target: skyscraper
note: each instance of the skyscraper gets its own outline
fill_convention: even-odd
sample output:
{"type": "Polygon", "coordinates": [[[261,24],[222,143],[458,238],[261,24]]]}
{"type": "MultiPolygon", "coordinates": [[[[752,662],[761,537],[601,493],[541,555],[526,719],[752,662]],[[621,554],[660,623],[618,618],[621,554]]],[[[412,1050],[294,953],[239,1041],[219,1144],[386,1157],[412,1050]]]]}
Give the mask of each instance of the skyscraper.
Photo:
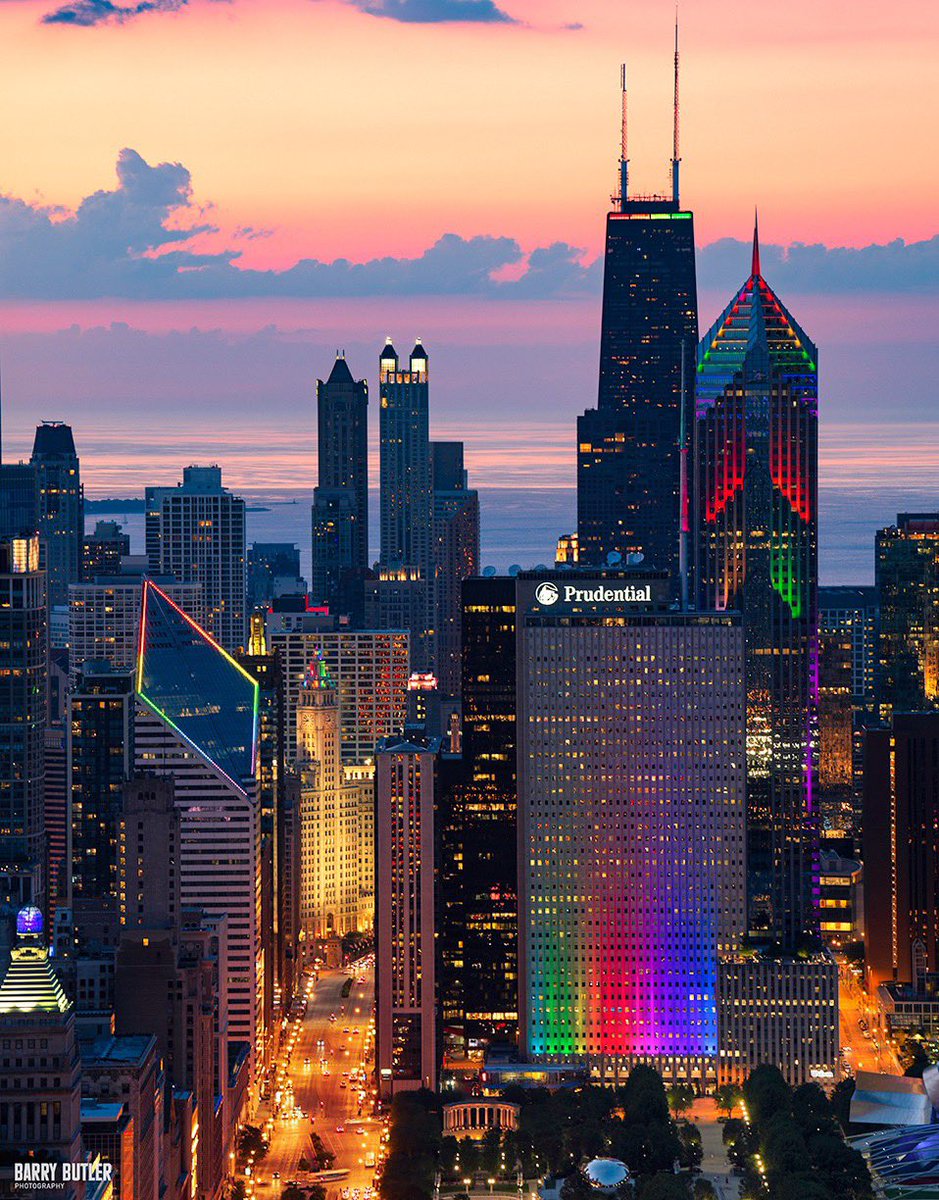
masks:
{"type": "Polygon", "coordinates": [[[436,1086],[437,1070],[434,872],[435,864],[434,831],[435,763],[441,741],[416,735],[389,739],[380,745],[376,758],[376,1059],[380,1097],[388,1100],[396,1091],[436,1086]]]}
{"type": "MultiPolygon", "coordinates": [[[[47,1162],[76,1163],[82,1161],[81,1124],[81,1064],[76,1037],[74,1006],[65,995],[49,960],[49,951],[43,942],[41,913],[35,908],[24,908],[17,917],[17,942],[12,952],[12,959],[0,986],[0,1038],[17,1042],[15,1058],[6,1054],[0,1062],[0,1155],[0,1190],[14,1194],[13,1165],[28,1153],[47,1162]],[[33,1081],[30,1087],[23,1086],[28,1077],[33,1081]]],[[[69,1200],[79,1195],[78,1185],[66,1184],[51,1194],[69,1200]]]]}
{"type": "Polygon", "coordinates": [[[890,728],[867,731],[864,769],[863,850],[865,891],[866,965],[869,983],[874,987],[885,982],[911,983],[922,992],[926,973],[939,971],[939,933],[935,917],[939,892],[939,848],[935,837],[939,819],[939,712],[895,714],[890,728]]]}
{"type": "Polygon", "coordinates": [[[17,906],[43,903],[45,883],[44,740],[47,715],[47,617],[45,572],[39,569],[39,540],[35,537],[9,539],[0,543],[0,675],[6,680],[0,694],[0,885],[3,899],[17,906]]]}
{"type": "Polygon", "coordinates": [[[433,537],[437,647],[438,694],[446,698],[459,698],[461,683],[461,631],[462,613],[461,586],[463,581],[479,573],[480,527],[478,492],[468,487],[467,473],[464,467],[463,442],[431,442],[433,477],[433,537]]]}
{"type": "Polygon", "coordinates": [[[699,601],[702,607],[743,612],[746,635],[748,816],[748,917],[751,930],[793,949],[803,937],[817,940],[819,824],[816,790],[818,675],[817,541],[817,350],[761,275],[758,239],[755,231],[750,274],[699,344],[697,359],[697,477],[699,601]]]}
{"type": "Polygon", "coordinates": [[[636,1062],[649,1062],[670,1079],[714,1080],[718,1053],[717,984],[719,955],[733,951],[744,932],[745,712],[742,629],[737,614],[669,612],[670,582],[666,573],[564,573],[518,578],[518,814],[520,1043],[533,1060],[561,1063],[586,1058],[596,1079],[607,1082],[621,1081],[636,1062]]]}
{"type": "Polygon", "coordinates": [[[38,523],[47,574],[49,607],[66,605],[68,584],[79,581],[82,575],[82,545],[84,533],[84,505],[79,463],[70,426],[58,421],[44,422],[37,427],[30,462],[34,470],[37,493],[38,523]]]}
{"type": "Polygon", "coordinates": [[[75,899],[113,900],[117,913],[117,841],[124,784],[133,771],[134,677],[131,672],[115,672],[107,662],[86,662],[76,686],[68,698],[67,771],[70,821],[69,850],[71,876],[70,903],[75,899]]]}
{"type": "Polygon", "coordinates": [[[92,580],[101,575],[116,575],[121,572],[122,558],[130,555],[130,536],[122,531],[122,526],[117,522],[108,520],[100,521],[96,522],[94,534],[84,536],[82,546],[82,579],[92,580]]]}
{"type": "Polygon", "coordinates": [[[150,487],[146,488],[146,550],[151,574],[170,576],[182,583],[201,582],[204,608],[205,627],[229,652],[243,646],[246,638],[246,569],[245,502],[222,486],[219,466],[189,466],[184,469],[182,483],[173,488],[150,487]]]}
{"type": "Polygon", "coordinates": [[[680,532],[687,523],[687,451],[693,414],[692,381],[694,349],[698,339],[693,215],[681,207],[679,196],[678,101],[678,52],[676,27],[674,134],[671,195],[633,196],[629,194],[625,66],[622,75],[623,120],[618,194],[607,219],[597,408],[588,410],[578,419],[578,542],[580,563],[602,565],[610,554],[643,555],[643,566],[670,572],[674,599],[680,593],[680,532]]]}
{"type": "Polygon", "coordinates": [[[342,758],[345,764],[360,764],[373,757],[379,740],[397,734],[404,728],[409,668],[408,634],[400,630],[352,630],[323,613],[276,611],[267,615],[267,637],[271,651],[280,655],[286,690],[286,739],[288,759],[293,762],[297,741],[296,712],[309,664],[321,654],[339,695],[342,758]]]}
{"type": "MultiPolygon", "coordinates": [[[[100,576],[90,581],[70,585],[68,590],[69,674],[73,686],[79,677],[82,665],[85,661],[108,661],[116,671],[130,671],[136,664],[144,576],[137,574],[113,576],[100,576]]],[[[159,576],[154,580],[168,596],[198,622],[203,618],[203,599],[201,582],[178,583],[171,578],[159,576]]]]}
{"type": "Polygon", "coordinates": [[[364,849],[372,844],[372,819],[374,788],[371,778],[355,778],[356,768],[342,765],[338,692],[321,652],[309,665],[296,710],[297,736],[296,767],[300,777],[301,864],[300,920],[310,942],[371,928],[374,899],[374,863],[364,849]]]}
{"type": "Polygon", "coordinates": [[[411,632],[411,669],[435,672],[436,656],[433,533],[433,475],[429,431],[428,356],[419,339],[413,348],[406,370],[401,370],[397,354],[389,339],[380,356],[380,577],[375,586],[379,627],[401,627],[397,617],[383,611],[382,594],[396,592],[393,607],[401,611],[401,585],[407,585],[409,618],[405,627],[411,632]]]}
{"type": "Polygon", "coordinates": [[[264,950],[261,940],[260,824],[257,800],[258,683],[151,581],[146,581],[144,593],[136,684],[135,758],[137,771],[172,776],[180,819],[180,903],[202,909],[210,916],[227,916],[225,953],[229,975],[229,1031],[231,1039],[245,1045],[251,1078],[256,1086],[263,1057],[264,1029],[264,950]]]}
{"type": "Polygon", "coordinates": [[[888,720],[892,712],[939,708],[939,513],[899,513],[896,525],[877,531],[875,545],[875,580],[881,603],[880,649],[880,683],[882,716],[888,720]]]}
{"type": "Polygon", "coordinates": [[[511,577],[468,578],[462,585],[462,755],[445,774],[437,801],[437,836],[439,840],[437,923],[440,967],[439,982],[442,1022],[449,1049],[461,1058],[472,1044],[516,1040],[518,1013],[518,937],[516,651],[516,581],[511,577]]]}
{"type": "Polygon", "coordinates": [[[355,381],[343,355],[338,354],[328,379],[317,381],[318,439],[318,485],[315,490],[312,514],[312,592],[316,602],[328,605],[334,611],[346,612],[362,603],[354,594],[361,584],[368,566],[368,484],[367,429],[368,386],[365,380],[355,381]]]}

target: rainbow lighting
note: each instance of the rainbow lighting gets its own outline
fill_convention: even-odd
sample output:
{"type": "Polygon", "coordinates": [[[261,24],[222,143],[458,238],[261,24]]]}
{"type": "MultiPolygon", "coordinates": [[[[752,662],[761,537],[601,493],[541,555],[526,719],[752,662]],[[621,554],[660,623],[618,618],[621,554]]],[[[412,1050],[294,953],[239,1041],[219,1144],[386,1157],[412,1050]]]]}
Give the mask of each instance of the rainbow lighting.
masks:
{"type": "Polygon", "coordinates": [[[699,344],[696,375],[699,541],[699,603],[705,608],[743,611],[747,633],[749,906],[751,932],[765,931],[784,943],[816,928],[817,818],[813,802],[817,700],[817,349],[762,276],[758,232],[755,227],[750,274],[699,344]]]}
{"type": "Polygon", "coordinates": [[[244,782],[256,774],[259,724],[259,683],[151,579],[144,581],[136,673],[136,691],[140,700],[243,795],[248,795],[244,782]]]}

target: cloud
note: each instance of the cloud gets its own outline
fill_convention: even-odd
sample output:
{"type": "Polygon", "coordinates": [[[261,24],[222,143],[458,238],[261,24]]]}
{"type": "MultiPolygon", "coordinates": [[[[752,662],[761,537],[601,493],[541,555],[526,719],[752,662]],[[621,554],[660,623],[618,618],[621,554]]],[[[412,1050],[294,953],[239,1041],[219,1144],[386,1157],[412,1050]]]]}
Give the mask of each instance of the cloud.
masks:
{"type": "Polygon", "coordinates": [[[367,14],[406,23],[449,23],[462,22],[485,23],[515,23],[514,19],[496,5],[493,0],[349,0],[355,7],[367,14]]]}
{"type": "MultiPolygon", "coordinates": [[[[876,291],[902,293],[939,291],[939,235],[921,242],[909,243],[900,238],[884,245],[874,244],[859,248],[828,247],[821,244],[761,245],[761,270],[768,282],[783,295],[787,292],[802,294],[846,294],[876,291]]],[[[742,282],[750,268],[751,244],[728,238],[703,247],[698,254],[698,283],[701,288],[731,290],[742,282]]]]}
{"type": "MultiPolygon", "coordinates": [[[[134,149],[123,149],[117,161],[117,187],[87,196],[74,213],[30,204],[14,197],[0,197],[0,298],[47,300],[117,298],[165,300],[290,297],[469,296],[510,299],[560,299],[599,294],[603,263],[585,261],[582,251],[562,241],[527,252],[510,236],[481,235],[469,238],[450,232],[414,258],[388,256],[360,263],[303,258],[283,271],[242,268],[240,247],[264,231],[242,230],[226,249],[200,253],[194,240],[201,234],[218,234],[193,199],[191,173],[181,163],[148,164],[134,149]]],[[[763,272],[782,294],[939,293],[939,236],[920,243],[894,242],[855,249],[800,245],[762,247],[763,272]]],[[[699,251],[699,286],[728,295],[740,284],[749,267],[749,246],[726,238],[699,251]]]]}
{"type": "Polygon", "coordinates": [[[44,16],[42,20],[43,24],[59,24],[80,27],[92,27],[108,23],[121,24],[143,14],[154,13],[176,12],[188,4],[188,0],[139,0],[129,5],[116,4],[109,0],[72,0],[44,16]]]}

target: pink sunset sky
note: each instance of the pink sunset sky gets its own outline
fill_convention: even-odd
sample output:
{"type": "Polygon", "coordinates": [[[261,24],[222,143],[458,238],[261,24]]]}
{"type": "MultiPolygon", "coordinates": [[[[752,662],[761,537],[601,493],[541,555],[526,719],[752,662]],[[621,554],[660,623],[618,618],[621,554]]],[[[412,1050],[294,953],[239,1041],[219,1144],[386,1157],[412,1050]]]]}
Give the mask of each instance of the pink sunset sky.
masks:
{"type": "MultiPolygon", "coordinates": [[[[571,486],[574,473],[574,416],[595,400],[601,244],[619,145],[619,62],[629,63],[631,180],[640,192],[666,188],[671,132],[673,2],[658,0],[0,0],[0,352],[3,358],[4,444],[8,458],[27,453],[37,419],[62,418],[74,424],[89,495],[139,493],[145,483],[174,479],[185,460],[220,457],[232,486],[303,486],[314,481],[314,382],[343,346],[355,373],[375,380],[378,350],[389,332],[405,351],[418,333],[430,348],[435,432],[467,439],[470,472],[478,485],[571,486]]],[[[686,0],[681,4],[682,196],[695,213],[702,334],[747,271],[754,204],[759,204],[764,273],[821,349],[823,484],[867,489],[913,477],[926,489],[939,484],[936,430],[939,162],[931,147],[939,9],[933,0],[791,0],[787,3],[686,0]]]]}

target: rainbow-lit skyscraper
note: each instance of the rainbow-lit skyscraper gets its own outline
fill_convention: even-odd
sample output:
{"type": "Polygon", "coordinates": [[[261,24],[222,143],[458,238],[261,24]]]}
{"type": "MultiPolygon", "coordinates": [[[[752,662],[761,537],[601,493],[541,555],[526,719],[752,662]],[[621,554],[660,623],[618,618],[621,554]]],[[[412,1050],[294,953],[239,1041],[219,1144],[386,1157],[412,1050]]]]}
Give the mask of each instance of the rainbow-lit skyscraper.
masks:
{"type": "Polygon", "coordinates": [[[667,573],[524,573],[517,578],[518,886],[520,1044],[531,1061],[561,1064],[586,1061],[594,1081],[617,1084],[638,1061],[652,1064],[668,1079],[714,1083],[718,1053],[717,970],[720,958],[735,951],[744,932],[745,695],[742,688],[744,643],[739,615],[675,611],[667,573]]]}
{"type": "Polygon", "coordinates": [[[817,349],[761,275],[758,237],[755,230],[750,274],[700,343],[697,358],[696,484],[699,531],[696,570],[701,608],[743,612],[746,635],[748,814],[748,922],[750,931],[790,949],[817,935],[819,821],[814,793],[818,686],[817,583],[817,349]]]}

